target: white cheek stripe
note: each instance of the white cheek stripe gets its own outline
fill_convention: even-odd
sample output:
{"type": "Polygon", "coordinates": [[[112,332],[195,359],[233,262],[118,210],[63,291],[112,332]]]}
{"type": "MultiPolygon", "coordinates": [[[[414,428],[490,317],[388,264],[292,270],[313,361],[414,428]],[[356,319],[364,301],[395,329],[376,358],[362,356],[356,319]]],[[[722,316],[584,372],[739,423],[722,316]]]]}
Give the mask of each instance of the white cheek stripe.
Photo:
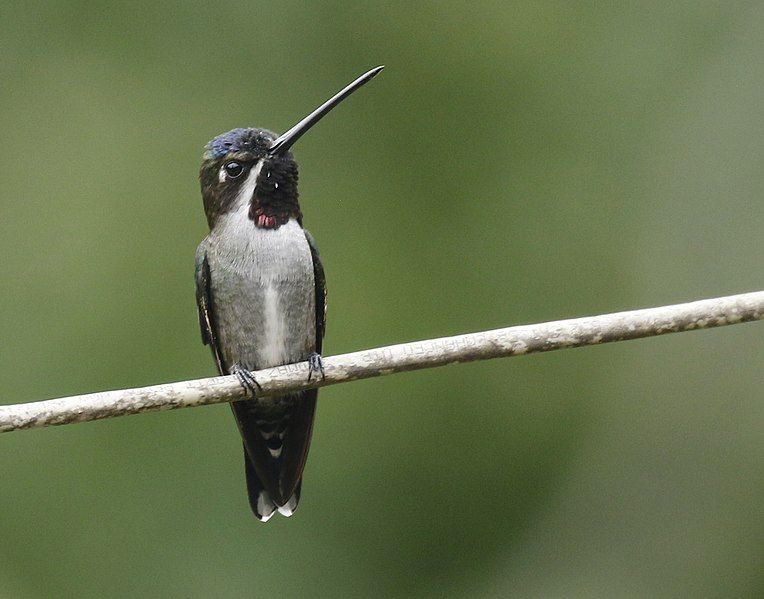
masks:
{"type": "Polygon", "coordinates": [[[262,159],[257,162],[257,164],[250,171],[240,190],[235,203],[235,210],[239,210],[245,207],[248,209],[250,201],[253,196],[255,190],[257,179],[264,163],[262,159]]]}

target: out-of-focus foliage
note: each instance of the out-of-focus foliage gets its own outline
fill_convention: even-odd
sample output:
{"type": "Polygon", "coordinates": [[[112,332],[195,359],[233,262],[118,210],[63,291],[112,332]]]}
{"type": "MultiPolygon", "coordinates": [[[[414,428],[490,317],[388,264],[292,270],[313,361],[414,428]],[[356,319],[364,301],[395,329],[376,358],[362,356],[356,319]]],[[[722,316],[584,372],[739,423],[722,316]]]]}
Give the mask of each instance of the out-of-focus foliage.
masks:
{"type": "MultiPolygon", "coordinates": [[[[194,248],[206,232],[196,177],[202,146],[210,137],[236,126],[259,125],[281,131],[368,67],[384,62],[388,69],[297,143],[304,220],[319,242],[330,285],[327,354],[413,339],[762,289],[764,206],[764,5],[720,2],[560,3],[128,2],[1,2],[0,6],[0,254],[2,258],[0,397],[3,403],[212,375],[214,366],[197,330],[192,277],[194,248]]],[[[753,325],[387,377],[323,390],[301,506],[295,517],[258,524],[247,508],[238,436],[226,405],[0,436],[0,595],[10,597],[492,597],[738,597],[764,594],[763,329],[753,325]]]]}

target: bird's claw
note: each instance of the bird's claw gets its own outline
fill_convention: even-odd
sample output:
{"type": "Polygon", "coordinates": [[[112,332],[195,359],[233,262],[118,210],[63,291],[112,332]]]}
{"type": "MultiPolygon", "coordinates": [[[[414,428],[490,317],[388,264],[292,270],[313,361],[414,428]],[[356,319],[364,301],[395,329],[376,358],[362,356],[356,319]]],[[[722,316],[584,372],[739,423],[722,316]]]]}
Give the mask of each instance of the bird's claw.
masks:
{"type": "Polygon", "coordinates": [[[254,397],[257,397],[259,391],[262,391],[262,388],[250,371],[237,364],[231,368],[231,374],[235,375],[243,388],[254,397]]]}
{"type": "Polygon", "coordinates": [[[321,372],[322,381],[325,379],[325,371],[322,357],[319,353],[313,352],[308,357],[309,369],[308,376],[307,380],[310,381],[314,372],[321,372]]]}

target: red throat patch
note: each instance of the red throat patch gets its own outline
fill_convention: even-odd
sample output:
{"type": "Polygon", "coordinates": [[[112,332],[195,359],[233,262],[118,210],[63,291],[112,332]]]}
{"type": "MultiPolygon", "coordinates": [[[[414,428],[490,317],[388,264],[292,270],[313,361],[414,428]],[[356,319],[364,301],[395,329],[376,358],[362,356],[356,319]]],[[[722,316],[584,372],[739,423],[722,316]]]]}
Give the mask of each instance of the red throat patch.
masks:
{"type": "Polygon", "coordinates": [[[263,228],[276,228],[277,224],[277,220],[275,216],[269,216],[263,213],[258,213],[256,217],[256,226],[263,228]]]}

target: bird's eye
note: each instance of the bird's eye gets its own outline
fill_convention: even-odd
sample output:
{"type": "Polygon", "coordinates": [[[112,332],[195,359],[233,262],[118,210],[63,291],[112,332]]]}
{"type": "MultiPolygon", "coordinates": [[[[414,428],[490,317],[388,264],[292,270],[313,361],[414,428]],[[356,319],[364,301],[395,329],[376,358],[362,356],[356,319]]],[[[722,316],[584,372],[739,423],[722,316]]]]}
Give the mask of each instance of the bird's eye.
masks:
{"type": "Polygon", "coordinates": [[[225,164],[224,168],[228,177],[234,179],[240,176],[244,170],[244,166],[240,163],[235,161],[232,161],[225,164]]]}

